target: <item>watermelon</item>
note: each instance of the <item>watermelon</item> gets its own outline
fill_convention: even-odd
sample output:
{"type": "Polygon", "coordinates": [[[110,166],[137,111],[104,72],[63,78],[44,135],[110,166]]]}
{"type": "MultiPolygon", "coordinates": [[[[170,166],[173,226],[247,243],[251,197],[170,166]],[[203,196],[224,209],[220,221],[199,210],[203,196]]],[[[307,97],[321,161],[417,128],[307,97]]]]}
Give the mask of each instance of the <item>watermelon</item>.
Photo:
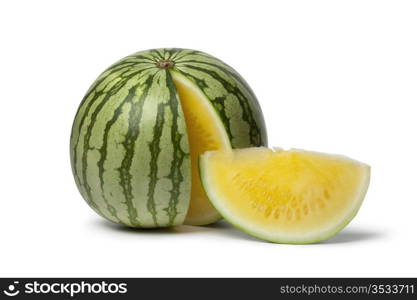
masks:
{"type": "Polygon", "coordinates": [[[76,184],[83,198],[96,213],[113,222],[131,227],[147,228],[173,226],[184,223],[198,225],[208,224],[216,221],[221,217],[208,200],[200,181],[198,170],[198,156],[208,150],[219,150],[267,145],[267,140],[264,119],[256,97],[248,85],[236,71],[221,61],[203,52],[193,50],[168,48],[142,51],[123,58],[104,71],[88,90],[79,107],[73,124],[70,145],[71,165],[76,184]]]}
{"type": "Polygon", "coordinates": [[[318,242],[329,238],[339,232],[354,218],[364,199],[370,180],[370,166],[343,156],[294,149],[287,151],[280,149],[271,150],[263,147],[245,149],[208,151],[200,156],[200,168],[203,185],[212,203],[224,218],[241,230],[261,239],[277,243],[302,244],[318,242]]]}

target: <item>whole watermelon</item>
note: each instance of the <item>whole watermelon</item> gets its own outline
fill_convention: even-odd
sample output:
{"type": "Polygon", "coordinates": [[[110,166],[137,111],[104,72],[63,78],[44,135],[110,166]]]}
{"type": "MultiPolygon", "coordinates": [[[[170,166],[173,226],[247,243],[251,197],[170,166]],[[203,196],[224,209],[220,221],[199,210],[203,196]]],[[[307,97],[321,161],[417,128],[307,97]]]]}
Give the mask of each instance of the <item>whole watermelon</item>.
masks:
{"type": "Polygon", "coordinates": [[[142,51],[126,57],[112,65],[101,74],[88,90],[79,107],[73,124],[70,145],[71,163],[74,177],[80,193],[92,209],[108,220],[127,226],[147,228],[172,226],[183,223],[189,206],[191,185],[191,170],[188,139],[185,120],[173,78],[175,72],[187,78],[204,94],[218,115],[233,148],[238,148],[267,145],[265,126],[261,110],[255,96],[250,88],[236,71],[221,61],[203,52],[185,49],[165,48],[142,51]]]}

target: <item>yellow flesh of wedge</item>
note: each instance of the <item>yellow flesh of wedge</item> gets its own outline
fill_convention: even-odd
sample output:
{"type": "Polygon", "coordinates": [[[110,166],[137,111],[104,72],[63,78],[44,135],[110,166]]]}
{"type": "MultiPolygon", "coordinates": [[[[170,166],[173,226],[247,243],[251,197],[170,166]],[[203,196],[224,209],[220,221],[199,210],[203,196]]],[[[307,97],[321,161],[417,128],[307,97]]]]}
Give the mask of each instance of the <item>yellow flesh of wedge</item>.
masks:
{"type": "Polygon", "coordinates": [[[192,172],[192,183],[190,205],[189,210],[184,223],[191,225],[204,225],[212,223],[222,218],[209,201],[205,193],[200,180],[198,164],[199,155],[209,150],[215,150],[230,149],[230,144],[224,128],[218,116],[202,92],[193,85],[189,80],[178,74],[174,73],[173,76],[177,91],[180,99],[186,122],[190,153],[192,172]]]}
{"type": "Polygon", "coordinates": [[[215,206],[224,217],[245,231],[261,238],[273,241],[295,243],[300,243],[320,240],[330,236],[342,229],[354,216],[359,208],[367,189],[370,173],[369,166],[341,156],[296,150],[285,151],[279,150],[275,151],[265,148],[250,148],[242,150],[209,152],[202,156],[201,161],[202,175],[207,193],[215,206]]]}

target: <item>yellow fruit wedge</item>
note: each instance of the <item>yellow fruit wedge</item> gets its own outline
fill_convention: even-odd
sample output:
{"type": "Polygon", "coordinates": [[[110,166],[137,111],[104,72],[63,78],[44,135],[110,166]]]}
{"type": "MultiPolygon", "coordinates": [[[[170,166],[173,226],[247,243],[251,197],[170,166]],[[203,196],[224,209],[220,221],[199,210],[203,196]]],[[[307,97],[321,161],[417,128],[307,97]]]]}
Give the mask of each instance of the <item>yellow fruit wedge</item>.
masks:
{"type": "Polygon", "coordinates": [[[249,234],[264,240],[278,243],[301,244],[323,241],[334,235],[342,229],[351,221],[358,211],[366,194],[370,179],[370,166],[343,156],[300,150],[285,151],[278,149],[273,150],[263,147],[234,150],[222,150],[205,152],[200,158],[200,177],[207,195],[213,205],[223,217],[236,227],[249,234]]]}
{"type": "Polygon", "coordinates": [[[212,205],[208,199],[201,184],[198,168],[198,161],[199,155],[209,150],[216,150],[231,149],[229,139],[223,125],[214,109],[201,91],[187,79],[177,73],[173,73],[174,82],[180,99],[186,122],[190,150],[191,168],[191,192],[190,205],[184,223],[188,225],[206,225],[218,221],[222,217],[212,205]]]}

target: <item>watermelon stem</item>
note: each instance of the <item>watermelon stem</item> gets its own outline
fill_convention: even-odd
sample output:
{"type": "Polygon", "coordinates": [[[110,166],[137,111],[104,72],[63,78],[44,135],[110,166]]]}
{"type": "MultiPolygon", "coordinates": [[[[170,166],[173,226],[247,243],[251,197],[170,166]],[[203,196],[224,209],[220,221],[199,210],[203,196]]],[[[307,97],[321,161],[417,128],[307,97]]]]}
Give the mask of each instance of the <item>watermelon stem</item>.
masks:
{"type": "Polygon", "coordinates": [[[171,60],[161,60],[157,62],[156,61],[156,66],[159,68],[164,69],[168,69],[174,66],[175,62],[171,60]]]}

